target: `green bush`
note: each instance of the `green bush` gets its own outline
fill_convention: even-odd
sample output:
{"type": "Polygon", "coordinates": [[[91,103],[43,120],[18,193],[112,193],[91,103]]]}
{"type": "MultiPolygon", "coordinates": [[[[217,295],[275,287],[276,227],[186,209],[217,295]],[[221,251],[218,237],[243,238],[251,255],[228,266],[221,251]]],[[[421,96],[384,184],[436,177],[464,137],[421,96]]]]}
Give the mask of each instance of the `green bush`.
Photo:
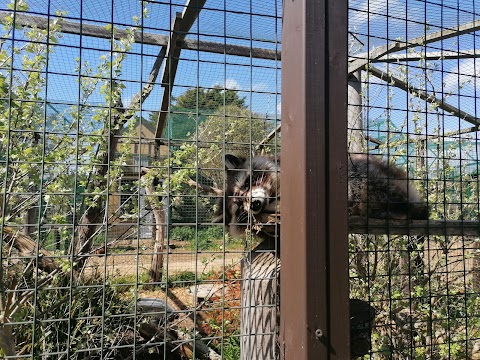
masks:
{"type": "Polygon", "coordinates": [[[194,250],[217,250],[223,241],[224,231],[223,227],[217,226],[208,226],[210,227],[199,228],[197,236],[193,244],[194,250]]]}
{"type": "Polygon", "coordinates": [[[198,232],[198,238],[205,239],[209,239],[216,240],[223,239],[224,235],[224,228],[220,226],[208,226],[210,227],[205,227],[200,229],[198,232]]]}
{"type": "Polygon", "coordinates": [[[211,250],[218,249],[223,241],[224,235],[224,230],[222,226],[213,226],[199,227],[197,232],[194,227],[188,226],[175,226],[170,230],[169,239],[172,241],[187,241],[191,242],[191,248],[195,250],[211,250]]]}
{"type": "Polygon", "coordinates": [[[169,239],[175,241],[193,241],[195,237],[195,230],[193,227],[187,226],[176,226],[171,229],[169,235],[169,239]]]}
{"type": "Polygon", "coordinates": [[[167,281],[168,287],[185,287],[189,286],[194,285],[196,280],[198,281],[199,280],[194,272],[190,271],[183,271],[169,276],[167,281]]]}

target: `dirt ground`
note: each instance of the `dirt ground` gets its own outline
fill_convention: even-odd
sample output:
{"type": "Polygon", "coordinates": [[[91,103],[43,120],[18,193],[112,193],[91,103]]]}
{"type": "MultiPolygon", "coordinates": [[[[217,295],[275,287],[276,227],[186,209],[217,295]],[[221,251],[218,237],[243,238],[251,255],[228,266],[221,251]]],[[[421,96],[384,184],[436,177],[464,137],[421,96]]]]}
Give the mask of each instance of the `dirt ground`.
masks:
{"type": "MultiPolygon", "coordinates": [[[[208,251],[196,252],[178,245],[175,249],[170,249],[164,256],[164,274],[169,277],[182,272],[196,272],[198,276],[208,273],[208,277],[204,280],[199,281],[194,287],[191,282],[186,286],[174,286],[166,288],[159,286],[153,289],[146,286],[139,286],[135,292],[127,291],[123,294],[128,299],[157,299],[165,302],[177,315],[171,325],[179,328],[199,331],[204,337],[221,337],[234,331],[239,326],[240,284],[237,277],[240,272],[240,261],[246,254],[240,250],[224,251],[208,251]],[[211,292],[207,298],[197,297],[196,286],[208,285],[215,285],[216,291],[211,292]],[[221,324],[224,319],[231,328],[215,327],[217,323],[221,324]],[[225,280],[219,280],[218,274],[225,274],[225,280]],[[227,273],[222,271],[229,267],[227,273]]],[[[123,276],[147,274],[151,265],[153,254],[153,246],[144,246],[136,248],[129,243],[121,243],[117,246],[108,250],[106,254],[95,254],[88,260],[85,270],[85,274],[94,274],[104,279],[118,279],[123,276]]],[[[126,282],[130,282],[127,277],[126,282]]]]}
{"type": "MultiPolygon", "coordinates": [[[[229,252],[196,252],[180,250],[181,251],[171,251],[164,256],[164,271],[168,276],[187,271],[195,272],[200,275],[200,274],[218,270],[227,267],[239,265],[241,260],[244,255],[241,251],[229,252]]],[[[151,249],[139,251],[118,252],[96,255],[92,256],[88,262],[85,271],[91,271],[96,270],[96,273],[104,274],[108,277],[130,275],[147,273],[151,265],[153,254],[151,249]]]]}

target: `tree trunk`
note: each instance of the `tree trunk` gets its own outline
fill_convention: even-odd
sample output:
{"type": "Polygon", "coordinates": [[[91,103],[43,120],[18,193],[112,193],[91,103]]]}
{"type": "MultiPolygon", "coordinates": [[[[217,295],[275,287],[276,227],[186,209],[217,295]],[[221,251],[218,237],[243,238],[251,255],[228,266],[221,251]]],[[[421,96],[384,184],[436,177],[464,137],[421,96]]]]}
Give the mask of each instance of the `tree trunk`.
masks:
{"type": "Polygon", "coordinates": [[[361,92],[361,72],[357,71],[356,73],[350,75],[348,81],[348,153],[361,153],[365,148],[365,137],[363,133],[362,105],[361,92]]]}
{"type": "Polygon", "coordinates": [[[22,221],[24,225],[22,228],[22,234],[29,237],[34,233],[36,228],[36,224],[38,221],[38,214],[37,207],[33,206],[31,206],[24,212],[23,216],[23,220],[22,221]]]}
{"type": "Polygon", "coordinates": [[[9,322],[4,320],[0,317],[0,349],[3,350],[4,355],[9,356],[15,358],[16,355],[15,344],[13,336],[12,329],[14,325],[9,324],[9,322]]]}
{"type": "MultiPolygon", "coordinates": [[[[142,90],[134,96],[128,108],[124,108],[121,98],[121,94],[116,93],[116,83],[114,80],[111,84],[114,101],[113,101],[111,109],[110,127],[104,131],[104,135],[109,137],[106,148],[96,156],[99,161],[99,165],[95,166],[92,172],[89,185],[87,191],[91,193],[96,189],[105,189],[107,184],[106,176],[109,168],[110,162],[114,157],[117,148],[118,140],[116,137],[127,121],[137,113],[137,110],[150,94],[153,88],[165,56],[166,47],[162,46],[156,58],[148,80],[142,90]]],[[[78,267],[82,267],[88,258],[88,254],[92,248],[93,236],[99,223],[103,222],[104,217],[104,213],[108,209],[102,210],[102,199],[100,195],[91,200],[94,204],[89,206],[81,218],[78,227],[78,233],[77,246],[75,254],[80,255],[78,258],[78,267]]]]}
{"type": "MultiPolygon", "coordinates": [[[[97,228],[98,224],[102,223],[104,218],[104,214],[107,210],[102,203],[102,195],[96,195],[90,200],[94,203],[88,207],[81,218],[78,225],[78,234],[77,247],[75,250],[75,255],[80,255],[78,258],[78,267],[81,268],[88,258],[88,255],[92,248],[93,240],[93,236],[97,228]]],[[[108,142],[105,146],[108,148],[100,151],[97,157],[100,164],[96,166],[92,172],[90,185],[86,190],[90,193],[97,189],[105,189],[107,184],[106,180],[110,162],[114,157],[118,141],[116,137],[118,131],[112,130],[110,133],[108,142]]],[[[114,116],[112,114],[112,124],[119,124],[120,113],[117,115],[113,121],[114,116]]],[[[107,190],[104,194],[108,194],[107,190]]],[[[120,127],[123,127],[123,122],[120,127]]]]}
{"type": "MultiPolygon", "coordinates": [[[[158,180],[154,179],[153,181],[145,186],[145,192],[148,198],[147,202],[151,205],[155,221],[155,239],[154,248],[151,267],[149,271],[150,279],[151,283],[157,283],[162,280],[163,268],[163,256],[165,248],[165,231],[166,217],[164,208],[160,198],[155,193],[155,186],[158,180]]],[[[146,174],[150,170],[147,168],[142,168],[142,173],[146,174]]],[[[143,177],[142,180],[146,181],[143,177]]]]}
{"type": "Polygon", "coordinates": [[[241,314],[241,335],[240,340],[241,360],[255,360],[278,359],[280,354],[278,342],[279,312],[279,280],[280,262],[278,251],[274,251],[275,247],[272,241],[265,241],[252,251],[242,262],[241,314]]]}
{"type": "Polygon", "coordinates": [[[149,272],[150,277],[150,281],[156,283],[162,281],[163,267],[163,255],[165,248],[164,244],[165,242],[165,212],[162,205],[152,205],[155,222],[155,240],[153,256],[152,261],[151,268],[149,272]]]}

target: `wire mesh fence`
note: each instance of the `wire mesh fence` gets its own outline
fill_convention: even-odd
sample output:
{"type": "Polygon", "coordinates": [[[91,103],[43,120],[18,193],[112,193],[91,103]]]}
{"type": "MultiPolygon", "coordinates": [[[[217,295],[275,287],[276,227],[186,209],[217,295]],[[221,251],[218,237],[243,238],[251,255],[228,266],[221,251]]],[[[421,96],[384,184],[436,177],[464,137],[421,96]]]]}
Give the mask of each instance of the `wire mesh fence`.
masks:
{"type": "MultiPolygon", "coordinates": [[[[215,219],[224,204],[225,155],[230,153],[247,158],[261,151],[275,158],[279,147],[280,83],[281,1],[122,1],[7,1],[2,1],[0,55],[0,134],[2,247],[0,281],[0,354],[7,358],[185,359],[189,358],[238,359],[240,355],[240,284],[242,277],[240,262],[259,241],[244,231],[235,237],[228,235],[223,218],[215,219]]],[[[274,300],[268,307],[277,308],[274,300]]]]}
{"type": "Polygon", "coordinates": [[[418,192],[429,208],[428,221],[394,222],[390,216],[377,230],[353,230],[350,241],[350,275],[351,297],[366,300],[375,308],[375,325],[372,331],[372,358],[459,359],[474,359],[479,357],[478,308],[478,220],[479,198],[478,192],[477,41],[479,3],[475,1],[369,1],[349,2],[349,103],[350,151],[376,154],[384,160],[405,170],[405,175],[410,183],[409,193],[418,192]]]}
{"type": "MultiPolygon", "coordinates": [[[[1,191],[0,354],[6,358],[209,359],[276,359],[280,357],[279,322],[280,149],[282,1],[218,1],[210,0],[140,1],[112,0],[108,2],[36,0],[3,0],[1,12],[0,69],[0,167],[1,191]]],[[[351,354],[356,358],[480,359],[478,250],[480,200],[478,177],[477,57],[478,1],[349,0],[348,9],[348,169],[348,187],[351,354]]],[[[327,109],[338,106],[336,98],[326,98],[327,109]]],[[[340,263],[327,264],[333,275],[340,263]]],[[[309,38],[309,47],[324,46],[309,38]]]]}

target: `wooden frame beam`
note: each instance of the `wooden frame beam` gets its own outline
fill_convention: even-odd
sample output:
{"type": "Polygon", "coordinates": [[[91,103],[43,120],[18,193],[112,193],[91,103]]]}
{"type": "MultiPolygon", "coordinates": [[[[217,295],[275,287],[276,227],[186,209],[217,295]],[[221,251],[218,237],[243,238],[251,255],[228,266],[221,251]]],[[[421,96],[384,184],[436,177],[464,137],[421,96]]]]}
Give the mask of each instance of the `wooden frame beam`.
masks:
{"type": "Polygon", "coordinates": [[[383,57],[389,53],[396,52],[413,47],[419,46],[453,37],[459,36],[463,34],[480,30],[480,20],[475,20],[475,21],[467,23],[448,29],[442,29],[424,36],[422,36],[405,41],[396,41],[384,46],[376,48],[369,52],[360,54],[356,56],[355,59],[350,62],[348,69],[349,74],[362,69],[374,60],[383,57]]]}
{"type": "MultiPolygon", "coordinates": [[[[401,142],[395,141],[395,145],[399,145],[424,141],[431,139],[453,137],[458,135],[467,134],[473,132],[480,131],[480,126],[473,126],[471,127],[465,128],[444,133],[445,134],[431,135],[426,135],[410,136],[408,140],[400,141],[401,142]]],[[[385,143],[377,139],[370,136],[366,136],[366,140],[375,144],[377,149],[380,145],[384,145],[385,143]]]]}
{"type": "Polygon", "coordinates": [[[398,54],[388,54],[388,56],[384,56],[376,59],[371,59],[371,63],[376,63],[380,62],[385,63],[417,61],[424,60],[454,60],[459,59],[480,58],[480,50],[462,50],[461,52],[447,51],[429,52],[417,54],[418,53],[398,54]]]}
{"type": "MultiPolygon", "coordinates": [[[[203,51],[213,53],[272,60],[281,60],[281,52],[278,51],[259,48],[205,41],[200,41],[189,39],[184,39],[177,44],[181,49],[199,51],[203,51]]],[[[107,29],[103,26],[69,21],[64,19],[61,24],[61,32],[69,34],[95,37],[106,39],[112,39],[112,31],[107,29]]],[[[40,29],[44,30],[48,28],[48,19],[44,16],[29,15],[18,12],[15,16],[17,26],[30,27],[35,26],[40,29]]],[[[162,46],[167,46],[170,38],[169,36],[144,32],[141,34],[137,32],[134,39],[136,43],[142,43],[147,45],[162,46]]],[[[122,29],[115,29],[114,38],[119,39],[126,36],[126,31],[122,29]]],[[[6,11],[0,11],[0,21],[4,21],[5,17],[12,14],[12,12],[6,11]]]]}
{"type": "Polygon", "coordinates": [[[277,127],[264,137],[255,148],[255,150],[257,150],[261,149],[275,137],[281,130],[281,124],[278,124],[277,127]]]}
{"type": "Polygon", "coordinates": [[[476,221],[448,220],[389,220],[354,217],[349,217],[349,233],[354,234],[389,235],[411,235],[426,236],[430,235],[443,236],[480,236],[480,222],[476,221]]]}

